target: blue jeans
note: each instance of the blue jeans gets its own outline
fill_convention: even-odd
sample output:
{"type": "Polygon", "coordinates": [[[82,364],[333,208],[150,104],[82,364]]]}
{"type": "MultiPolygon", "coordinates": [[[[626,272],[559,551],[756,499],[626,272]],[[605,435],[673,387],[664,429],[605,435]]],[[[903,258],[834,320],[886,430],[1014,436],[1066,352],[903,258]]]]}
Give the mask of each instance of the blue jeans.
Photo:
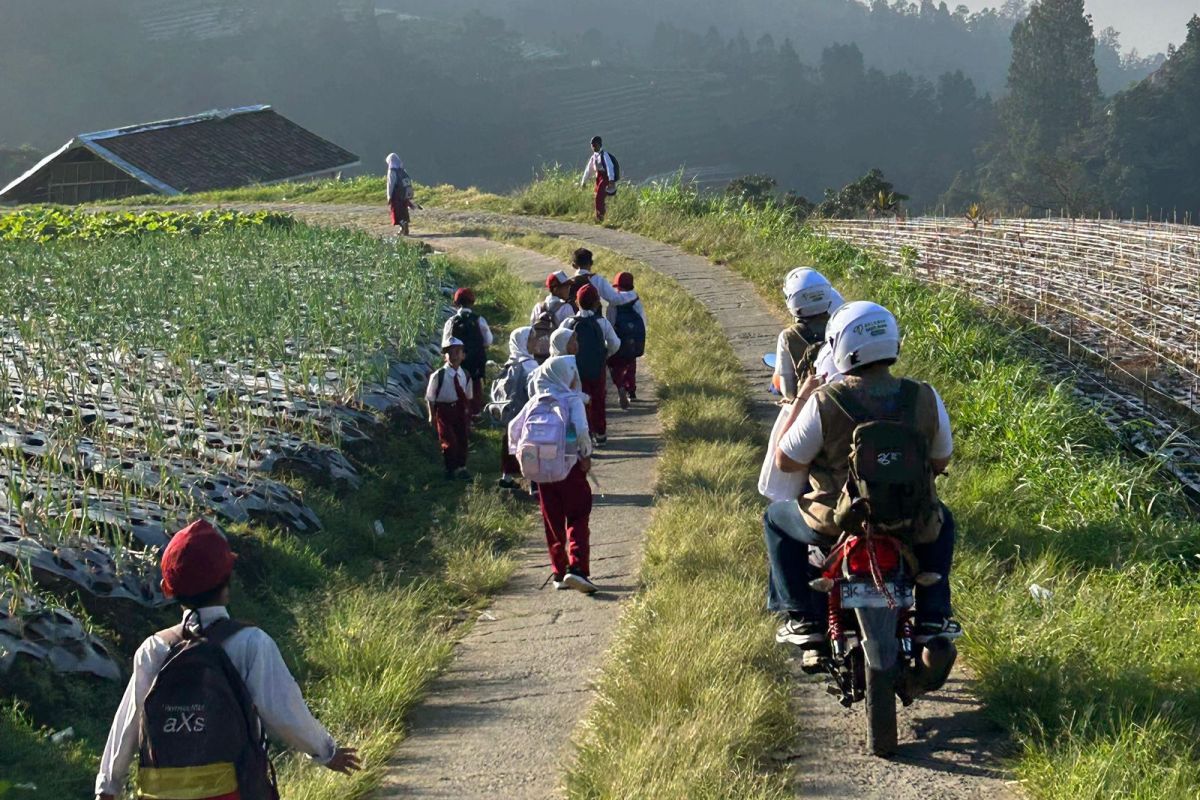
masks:
{"type": "MultiPolygon", "coordinates": [[[[810,563],[808,549],[810,544],[827,549],[832,543],[830,539],[814,532],[801,515],[798,504],[794,501],[772,503],[764,515],[764,531],[769,561],[767,607],[769,611],[818,621],[826,618],[827,596],[810,588],[809,581],[820,576],[820,568],[810,563]]],[[[931,543],[914,545],[913,550],[922,571],[940,573],[943,579],[930,587],[916,587],[917,619],[938,621],[952,614],[949,578],[956,538],[956,525],[950,510],[943,505],[944,520],[938,539],[931,543]]]]}

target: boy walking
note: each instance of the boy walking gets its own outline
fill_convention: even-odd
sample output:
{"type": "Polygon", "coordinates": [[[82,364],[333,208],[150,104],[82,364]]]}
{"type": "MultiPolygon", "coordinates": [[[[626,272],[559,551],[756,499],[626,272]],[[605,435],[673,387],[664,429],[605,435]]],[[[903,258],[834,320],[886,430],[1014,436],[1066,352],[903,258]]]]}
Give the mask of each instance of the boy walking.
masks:
{"type": "Polygon", "coordinates": [[[477,299],[472,289],[464,287],[458,289],[453,296],[455,312],[445,324],[443,332],[443,340],[451,338],[458,339],[464,347],[462,366],[472,385],[470,415],[478,421],[484,406],[483,379],[486,371],[487,357],[487,348],[493,344],[494,339],[486,320],[472,310],[477,299]]]}
{"type": "Polygon", "coordinates": [[[550,344],[552,334],[559,328],[564,321],[573,315],[574,310],[569,301],[571,279],[566,272],[559,270],[549,275],[545,283],[548,293],[545,299],[534,306],[530,318],[530,328],[529,351],[540,365],[551,355],[550,344]]]}
{"type": "Polygon", "coordinates": [[[571,303],[578,307],[577,295],[579,290],[589,285],[596,289],[602,301],[610,304],[615,303],[620,304],[630,302],[638,298],[635,293],[618,291],[604,276],[593,272],[594,258],[593,252],[586,248],[580,248],[574,251],[572,258],[572,265],[575,269],[575,274],[571,279],[568,298],[571,303]]]}
{"type": "Polygon", "coordinates": [[[445,337],[442,349],[446,363],[431,374],[425,396],[429,411],[428,421],[436,430],[443,455],[446,479],[458,478],[469,479],[470,475],[466,468],[468,449],[469,423],[473,386],[462,366],[464,358],[464,346],[462,341],[453,337],[445,337]]]}
{"type": "Polygon", "coordinates": [[[227,609],[235,558],[224,536],[205,520],[198,520],[177,533],[165,548],[161,564],[163,593],[178,600],[184,609],[182,624],[148,637],[134,656],[133,673],[110,729],[94,788],[98,800],[111,800],[122,795],[134,755],[139,755],[138,796],[175,800],[186,798],[213,800],[266,800],[273,796],[273,783],[262,736],[263,730],[282,743],[334,771],[348,775],[361,769],[356,749],[338,747],[323,726],[312,716],[274,641],[263,630],[231,621],[227,609]]]}
{"type": "Polygon", "coordinates": [[[603,148],[602,137],[594,136],[591,140],[592,153],[580,181],[580,188],[584,187],[589,179],[594,176],[595,182],[595,195],[594,204],[596,222],[602,223],[606,214],[606,205],[608,198],[616,194],[617,168],[612,158],[603,148]]]}
{"type": "Polygon", "coordinates": [[[601,305],[600,296],[595,287],[589,285],[582,288],[576,297],[580,310],[572,317],[563,323],[563,328],[575,332],[577,348],[575,359],[583,393],[589,398],[587,411],[589,427],[597,445],[606,445],[606,398],[607,386],[605,365],[608,359],[620,349],[620,341],[608,320],[600,315],[601,305]]]}
{"type": "Polygon", "coordinates": [[[616,277],[615,286],[623,295],[632,295],[633,299],[625,302],[609,302],[606,311],[606,318],[614,329],[621,343],[618,352],[609,358],[608,364],[613,382],[617,389],[621,409],[627,409],[631,401],[636,401],[636,360],[644,354],[647,323],[644,309],[635,292],[632,273],[620,272],[616,277]]]}

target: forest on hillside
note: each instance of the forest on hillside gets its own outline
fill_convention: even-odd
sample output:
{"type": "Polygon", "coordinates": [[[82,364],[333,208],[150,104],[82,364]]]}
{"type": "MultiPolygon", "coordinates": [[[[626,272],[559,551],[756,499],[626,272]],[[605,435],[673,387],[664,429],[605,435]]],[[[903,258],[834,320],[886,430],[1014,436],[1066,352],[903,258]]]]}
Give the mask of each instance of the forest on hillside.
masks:
{"type": "Polygon", "coordinates": [[[1181,46],[1149,57],[1122,50],[1116,30],[1095,30],[1080,0],[1011,0],[981,13],[931,2],[832,0],[661,0],[652,4],[621,0],[589,5],[576,0],[493,0],[480,12],[478,0],[159,0],[44,0],[16,4],[0,28],[0,128],[0,181],[11,177],[77,133],[262,101],[362,156],[365,171],[380,171],[387,151],[401,151],[417,180],[509,189],[552,162],[582,166],[591,134],[603,133],[632,182],[684,171],[713,186],[750,172],[771,175],[779,187],[815,199],[877,167],[910,199],[911,210],[962,209],[977,202],[1002,211],[1145,214],[1148,208],[1197,213],[1200,164],[1200,21],[1180,33],[1181,46]]]}

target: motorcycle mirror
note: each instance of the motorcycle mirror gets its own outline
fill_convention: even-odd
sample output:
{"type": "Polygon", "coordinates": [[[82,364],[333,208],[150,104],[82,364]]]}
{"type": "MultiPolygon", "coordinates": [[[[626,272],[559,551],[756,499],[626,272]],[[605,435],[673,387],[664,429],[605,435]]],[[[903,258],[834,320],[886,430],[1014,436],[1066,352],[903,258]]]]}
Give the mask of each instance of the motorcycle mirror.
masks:
{"type": "Polygon", "coordinates": [[[768,353],[763,356],[762,361],[764,365],[773,370],[776,368],[777,363],[776,354],[774,353],[768,353]]]}
{"type": "Polygon", "coordinates": [[[941,581],[943,576],[939,573],[931,572],[923,572],[916,575],[914,580],[921,587],[926,588],[930,587],[941,581]]]}
{"type": "Polygon", "coordinates": [[[815,591],[818,591],[824,593],[828,593],[832,590],[834,583],[832,579],[825,577],[820,577],[809,582],[809,586],[815,591]]]}

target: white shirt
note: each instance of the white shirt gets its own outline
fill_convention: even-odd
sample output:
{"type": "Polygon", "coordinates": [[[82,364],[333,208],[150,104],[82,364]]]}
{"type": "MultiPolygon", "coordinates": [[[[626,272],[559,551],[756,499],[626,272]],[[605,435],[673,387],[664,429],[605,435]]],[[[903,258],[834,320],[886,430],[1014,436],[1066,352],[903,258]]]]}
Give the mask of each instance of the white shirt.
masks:
{"type": "MultiPolygon", "coordinates": [[[[336,742],[310,712],[297,685],[270,636],[258,628],[245,628],[224,641],[222,645],[244,682],[262,722],[273,739],[324,764],[334,757],[336,742]]],[[[168,644],[156,634],[145,640],[134,656],[132,675],[113,721],[101,760],[95,788],[96,794],[122,795],[130,767],[139,750],[139,731],[144,702],[153,682],[170,652],[168,644]]],[[[225,607],[214,606],[199,609],[201,626],[229,616],[225,607]]]]}
{"type": "Polygon", "coordinates": [[[603,302],[621,304],[632,302],[638,298],[636,292],[630,291],[619,291],[603,276],[582,268],[576,270],[576,276],[587,276],[589,282],[598,292],[603,302]]]}
{"type": "Polygon", "coordinates": [[[534,326],[541,315],[543,306],[554,309],[552,315],[556,329],[567,319],[574,315],[574,311],[570,304],[551,294],[533,308],[530,318],[530,326],[534,326]]]}
{"type": "Polygon", "coordinates": [[[473,383],[462,368],[450,368],[448,364],[430,374],[425,395],[426,403],[454,403],[458,401],[458,397],[454,383],[456,377],[467,399],[473,399],[473,383]],[[440,391],[438,389],[438,374],[445,374],[440,391]]]}
{"type": "Polygon", "coordinates": [[[598,152],[593,152],[588,161],[580,181],[581,185],[586,184],[590,177],[594,177],[598,171],[602,171],[605,175],[610,177],[614,175],[616,171],[611,158],[607,152],[603,149],[598,152]]]}
{"type": "MultiPolygon", "coordinates": [[[[493,335],[485,319],[481,316],[477,315],[484,348],[489,347],[494,343],[493,335]]],[[[454,322],[456,317],[470,310],[466,308],[459,308],[446,322],[443,329],[443,341],[451,337],[454,322]]]]}
{"type": "MultiPolygon", "coordinates": [[[[608,356],[615,354],[620,348],[621,342],[614,329],[607,319],[603,317],[596,317],[597,322],[602,332],[605,342],[608,356]]],[[[575,316],[584,318],[597,316],[591,311],[587,310],[583,310],[574,315],[575,316]]],[[[566,327],[565,323],[559,327],[566,327]]]]}
{"type": "MultiPolygon", "coordinates": [[[[815,395],[808,399],[795,422],[778,443],[779,448],[788,458],[799,464],[811,464],[820,452],[824,442],[824,435],[815,395]]],[[[950,422],[943,401],[934,389],[938,415],[938,426],[929,453],[930,459],[948,459],[953,453],[953,444],[950,422]]]]}
{"type": "Polygon", "coordinates": [[[605,314],[605,318],[615,329],[617,310],[620,307],[632,303],[633,310],[638,314],[642,321],[643,325],[647,324],[646,314],[640,301],[634,292],[621,293],[624,294],[633,294],[634,299],[626,302],[610,302],[607,306],[605,314]]]}

